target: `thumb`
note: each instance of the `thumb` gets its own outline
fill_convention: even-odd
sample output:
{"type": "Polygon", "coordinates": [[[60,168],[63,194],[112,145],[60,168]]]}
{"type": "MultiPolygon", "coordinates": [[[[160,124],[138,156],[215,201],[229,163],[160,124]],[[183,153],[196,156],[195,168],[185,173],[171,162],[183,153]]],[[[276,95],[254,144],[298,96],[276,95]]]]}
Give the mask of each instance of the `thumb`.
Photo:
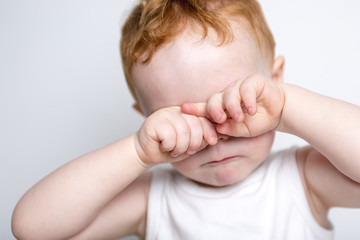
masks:
{"type": "Polygon", "coordinates": [[[187,114],[192,115],[199,117],[204,117],[210,119],[210,117],[207,111],[206,107],[206,103],[185,103],[181,105],[181,110],[182,112],[187,114]]]}

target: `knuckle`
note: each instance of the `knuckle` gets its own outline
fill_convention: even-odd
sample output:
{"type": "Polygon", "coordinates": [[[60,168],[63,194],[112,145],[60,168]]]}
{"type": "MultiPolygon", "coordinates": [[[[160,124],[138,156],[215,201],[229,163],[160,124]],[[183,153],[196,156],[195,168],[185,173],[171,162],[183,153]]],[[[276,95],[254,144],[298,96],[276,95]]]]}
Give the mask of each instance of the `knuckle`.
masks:
{"type": "Polygon", "coordinates": [[[217,105],[222,103],[223,93],[216,93],[210,97],[208,101],[208,105],[214,104],[218,104],[217,105]]]}
{"type": "Polygon", "coordinates": [[[189,131],[188,127],[184,127],[179,131],[177,132],[179,132],[179,136],[178,136],[180,140],[182,139],[190,136],[190,129],[189,131]]]}
{"type": "Polygon", "coordinates": [[[161,149],[163,152],[167,152],[173,150],[175,147],[175,142],[173,141],[168,140],[170,139],[166,139],[162,141],[161,144],[161,149]]]}

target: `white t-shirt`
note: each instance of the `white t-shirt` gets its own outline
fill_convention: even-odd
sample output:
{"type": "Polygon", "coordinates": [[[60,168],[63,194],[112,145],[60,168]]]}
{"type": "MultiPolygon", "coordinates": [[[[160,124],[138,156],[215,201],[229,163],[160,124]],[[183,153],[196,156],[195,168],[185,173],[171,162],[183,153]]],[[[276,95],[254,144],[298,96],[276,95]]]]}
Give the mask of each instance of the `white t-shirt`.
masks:
{"type": "Polygon", "coordinates": [[[333,239],[333,231],[322,228],[315,220],[309,208],[296,163],[295,155],[296,147],[291,149],[272,154],[247,178],[241,182],[230,186],[219,188],[204,187],[188,179],[172,169],[154,169],[149,196],[146,240],[213,240],[243,239],[250,240],[268,240],[288,239],[292,240],[333,239]]]}

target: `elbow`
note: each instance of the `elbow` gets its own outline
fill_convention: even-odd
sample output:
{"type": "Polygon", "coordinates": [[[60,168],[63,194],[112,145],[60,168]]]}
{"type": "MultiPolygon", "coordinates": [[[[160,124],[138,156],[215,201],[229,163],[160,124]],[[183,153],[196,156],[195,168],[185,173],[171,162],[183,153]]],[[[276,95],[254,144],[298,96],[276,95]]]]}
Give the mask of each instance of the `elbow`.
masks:
{"type": "Polygon", "coordinates": [[[12,219],[11,226],[12,233],[16,239],[21,240],[31,239],[31,234],[28,233],[28,231],[25,226],[27,224],[25,224],[17,217],[13,215],[12,219]]]}
{"type": "Polygon", "coordinates": [[[34,211],[26,211],[26,208],[21,208],[16,207],[13,213],[11,221],[11,227],[12,233],[17,240],[58,240],[69,239],[75,237],[76,233],[73,233],[73,229],[66,229],[59,227],[58,222],[50,221],[48,217],[39,217],[40,214],[38,214],[34,211]]]}
{"type": "Polygon", "coordinates": [[[21,240],[33,240],[50,239],[45,236],[44,229],[41,228],[36,222],[36,216],[31,216],[33,217],[26,216],[25,212],[16,208],[15,209],[12,216],[11,223],[11,227],[12,233],[16,239],[21,240]]]}
{"type": "Polygon", "coordinates": [[[31,222],[28,222],[18,214],[16,210],[15,210],[12,217],[11,224],[11,229],[13,234],[16,239],[20,240],[24,240],[39,239],[37,235],[36,237],[34,233],[35,231],[33,229],[34,227],[31,222]]]}
{"type": "Polygon", "coordinates": [[[12,219],[11,227],[12,233],[17,240],[38,240],[47,239],[45,240],[53,239],[49,236],[46,236],[46,235],[43,230],[44,229],[39,228],[30,222],[24,221],[20,219],[16,218],[12,219]]]}

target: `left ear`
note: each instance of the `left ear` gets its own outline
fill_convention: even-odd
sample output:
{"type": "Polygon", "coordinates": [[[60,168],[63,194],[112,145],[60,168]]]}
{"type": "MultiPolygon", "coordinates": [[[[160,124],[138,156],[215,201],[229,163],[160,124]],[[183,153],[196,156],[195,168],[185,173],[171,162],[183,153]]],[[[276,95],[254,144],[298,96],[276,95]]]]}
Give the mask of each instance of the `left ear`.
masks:
{"type": "Polygon", "coordinates": [[[272,80],[277,83],[279,83],[283,82],[284,67],[285,61],[284,57],[282,56],[278,56],[274,61],[272,71],[272,80]]]}

